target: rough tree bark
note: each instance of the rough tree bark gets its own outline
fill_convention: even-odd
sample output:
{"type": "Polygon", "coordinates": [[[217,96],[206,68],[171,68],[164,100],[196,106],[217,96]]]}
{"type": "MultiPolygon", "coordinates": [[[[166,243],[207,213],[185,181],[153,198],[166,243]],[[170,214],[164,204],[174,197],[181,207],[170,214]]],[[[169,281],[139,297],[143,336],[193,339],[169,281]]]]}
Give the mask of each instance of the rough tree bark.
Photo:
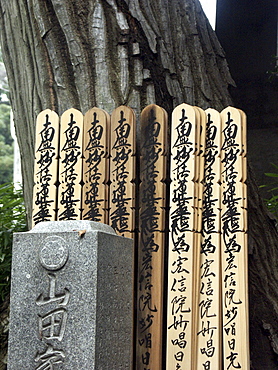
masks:
{"type": "MultiPolygon", "coordinates": [[[[204,15],[198,0],[7,0],[0,2],[0,18],[2,50],[8,76],[17,135],[21,152],[26,205],[30,216],[33,177],[34,127],[36,115],[45,108],[53,109],[60,114],[71,106],[85,111],[96,105],[111,112],[113,108],[122,104],[129,105],[138,112],[148,104],[157,103],[170,113],[175,106],[183,102],[205,108],[210,107],[220,110],[232,103],[228,90],[233,81],[230,75],[223,51],[204,15]]],[[[263,206],[251,174],[249,174],[250,273],[251,355],[253,369],[278,369],[277,355],[278,347],[276,328],[278,311],[277,233],[274,225],[263,206]]]]}

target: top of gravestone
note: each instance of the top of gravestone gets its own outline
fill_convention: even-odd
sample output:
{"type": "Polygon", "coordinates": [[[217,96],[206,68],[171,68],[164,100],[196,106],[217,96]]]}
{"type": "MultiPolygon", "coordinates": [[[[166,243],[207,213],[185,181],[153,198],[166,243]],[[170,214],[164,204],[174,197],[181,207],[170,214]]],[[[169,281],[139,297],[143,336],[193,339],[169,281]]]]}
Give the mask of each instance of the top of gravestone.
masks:
{"type": "Polygon", "coordinates": [[[83,220],[70,220],[68,221],[51,221],[41,222],[35,225],[33,229],[30,230],[30,232],[35,233],[39,233],[62,232],[68,232],[77,231],[81,233],[86,232],[98,231],[111,234],[116,234],[112,227],[98,222],[83,220]]]}

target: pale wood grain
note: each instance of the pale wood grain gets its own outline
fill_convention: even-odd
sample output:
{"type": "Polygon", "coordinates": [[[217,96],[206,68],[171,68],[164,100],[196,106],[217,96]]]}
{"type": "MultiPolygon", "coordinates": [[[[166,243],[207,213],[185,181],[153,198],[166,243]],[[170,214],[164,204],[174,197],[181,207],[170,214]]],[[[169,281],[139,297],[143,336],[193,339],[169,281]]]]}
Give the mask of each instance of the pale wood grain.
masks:
{"type": "Polygon", "coordinates": [[[58,212],[58,220],[77,220],[81,218],[82,177],[82,152],[83,148],[82,144],[83,136],[83,116],[81,112],[72,108],[62,114],[61,118],[60,151],[59,179],[60,185],[59,184],[58,212]]]}
{"type": "Polygon", "coordinates": [[[197,369],[206,368],[216,370],[222,370],[222,326],[221,293],[221,268],[220,233],[220,161],[221,139],[221,125],[220,114],[216,111],[212,109],[207,109],[206,140],[204,168],[204,176],[202,217],[203,221],[202,226],[202,242],[201,240],[200,271],[201,279],[198,293],[198,323],[197,362],[197,369]]]}
{"type": "Polygon", "coordinates": [[[110,213],[109,220],[110,224],[119,235],[132,238],[135,230],[135,188],[136,166],[136,126],[135,113],[131,108],[124,106],[120,106],[113,111],[111,117],[111,139],[110,178],[111,183],[110,188],[110,213]]]}
{"type": "Polygon", "coordinates": [[[194,185],[197,178],[195,156],[199,154],[200,130],[196,123],[196,110],[192,107],[186,104],[182,104],[175,108],[172,114],[171,141],[171,172],[170,199],[170,231],[168,265],[167,329],[166,369],[175,369],[180,365],[182,369],[191,369],[194,362],[194,344],[193,340],[195,323],[193,309],[195,299],[193,290],[194,268],[194,227],[196,227],[197,216],[195,216],[195,211],[197,194],[198,188],[194,185]]]}
{"type": "Polygon", "coordinates": [[[56,221],[57,193],[58,164],[59,144],[59,116],[53,111],[47,109],[39,113],[36,122],[35,148],[34,175],[33,202],[32,222],[33,226],[37,223],[43,221],[56,221]]]}
{"type": "Polygon", "coordinates": [[[136,369],[145,369],[158,370],[162,368],[163,319],[164,264],[165,236],[165,185],[163,182],[166,177],[166,149],[167,123],[165,111],[161,108],[155,105],[150,105],[143,110],[141,116],[141,146],[140,177],[141,181],[140,188],[139,242],[138,255],[138,302],[137,306],[136,369]]]}
{"type": "Polygon", "coordinates": [[[102,109],[96,108],[92,108],[84,115],[83,146],[83,179],[82,214],[82,218],[88,220],[96,221],[108,224],[108,212],[109,190],[108,184],[109,178],[109,153],[110,131],[110,115],[102,109]]]}
{"type": "Polygon", "coordinates": [[[242,169],[242,155],[243,151],[242,136],[242,118],[240,113],[236,108],[228,107],[221,112],[222,124],[222,149],[221,153],[222,163],[222,191],[221,195],[222,203],[221,219],[222,223],[222,256],[223,312],[223,351],[224,369],[229,369],[236,366],[246,369],[250,368],[249,359],[248,306],[247,295],[247,264],[245,242],[243,207],[243,191],[242,180],[244,177],[242,169]]]}

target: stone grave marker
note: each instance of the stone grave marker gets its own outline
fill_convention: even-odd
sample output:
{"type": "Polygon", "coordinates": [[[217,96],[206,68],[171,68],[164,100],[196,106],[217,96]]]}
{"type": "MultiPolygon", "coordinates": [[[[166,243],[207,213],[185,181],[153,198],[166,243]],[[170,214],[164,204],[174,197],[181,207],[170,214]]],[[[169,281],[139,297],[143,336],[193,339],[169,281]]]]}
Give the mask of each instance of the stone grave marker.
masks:
{"type": "Polygon", "coordinates": [[[24,369],[33,370],[53,369],[57,370],[130,369],[132,365],[133,309],[133,240],[117,236],[110,226],[90,221],[53,221],[39,223],[29,232],[15,234],[13,249],[9,352],[8,370],[24,369]]]}

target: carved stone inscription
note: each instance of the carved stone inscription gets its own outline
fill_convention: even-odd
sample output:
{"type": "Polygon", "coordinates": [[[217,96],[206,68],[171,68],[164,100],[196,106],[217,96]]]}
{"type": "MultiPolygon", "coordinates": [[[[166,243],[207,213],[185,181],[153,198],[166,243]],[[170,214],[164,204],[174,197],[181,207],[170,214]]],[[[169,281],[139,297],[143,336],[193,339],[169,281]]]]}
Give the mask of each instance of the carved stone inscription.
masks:
{"type": "Polygon", "coordinates": [[[66,263],[68,258],[68,249],[66,244],[62,238],[55,236],[46,238],[45,243],[40,250],[39,257],[41,265],[46,269],[53,271],[61,269],[66,263]]]}
{"type": "Polygon", "coordinates": [[[110,198],[110,224],[119,235],[128,237],[132,237],[135,226],[135,217],[134,213],[135,203],[135,151],[136,147],[135,136],[135,116],[133,110],[127,107],[121,106],[114,110],[111,117],[111,150],[110,171],[111,175],[110,198]]]}
{"type": "Polygon", "coordinates": [[[109,130],[109,123],[110,119],[108,114],[104,111],[97,108],[93,108],[86,113],[84,119],[84,140],[83,138],[84,148],[83,175],[84,186],[83,187],[83,220],[90,220],[104,223],[108,223],[108,200],[109,160],[108,156],[109,130]]]}
{"type": "MultiPolygon", "coordinates": [[[[58,278],[56,274],[48,272],[48,291],[46,295],[42,293],[36,298],[36,305],[41,308],[41,312],[38,316],[38,338],[45,344],[45,348],[44,352],[37,352],[34,361],[36,370],[46,370],[55,369],[57,364],[60,364],[64,362],[66,355],[65,351],[60,346],[65,334],[68,316],[67,307],[70,297],[70,291],[66,288],[60,292],[57,291],[56,284],[58,278]]],[[[68,249],[64,240],[60,237],[47,237],[45,243],[41,248],[39,254],[40,263],[45,269],[51,271],[61,269],[66,264],[68,256],[68,249]]]]}
{"type": "Polygon", "coordinates": [[[166,178],[166,164],[165,149],[166,127],[166,112],[158,106],[152,105],[144,109],[141,116],[141,162],[140,177],[141,181],[140,192],[140,228],[138,258],[138,299],[137,308],[138,312],[137,321],[137,369],[147,370],[156,370],[161,369],[162,363],[162,330],[163,308],[163,278],[164,256],[164,233],[165,227],[164,222],[165,218],[164,214],[165,200],[165,185],[162,181],[166,178]]]}
{"type": "Polygon", "coordinates": [[[54,221],[56,216],[56,203],[57,199],[56,192],[58,164],[58,152],[59,130],[59,118],[56,113],[48,109],[40,113],[37,118],[36,131],[35,167],[34,170],[33,211],[33,225],[43,221],[54,221]]]}
{"type": "Polygon", "coordinates": [[[221,215],[222,227],[222,238],[223,248],[222,253],[223,275],[223,330],[224,352],[224,369],[239,368],[245,369],[249,368],[248,359],[248,329],[247,284],[245,271],[247,271],[247,261],[244,230],[243,203],[242,166],[242,138],[241,119],[240,112],[234,108],[227,107],[221,114],[222,118],[222,177],[222,211],[221,215]]]}
{"type": "Polygon", "coordinates": [[[194,231],[194,185],[195,173],[196,133],[195,111],[193,107],[183,104],[173,111],[172,121],[171,162],[171,175],[172,181],[170,191],[170,226],[168,284],[168,298],[167,337],[167,369],[190,369],[192,364],[192,351],[193,319],[192,315],[193,295],[192,289],[193,283],[193,253],[194,231]]]}

